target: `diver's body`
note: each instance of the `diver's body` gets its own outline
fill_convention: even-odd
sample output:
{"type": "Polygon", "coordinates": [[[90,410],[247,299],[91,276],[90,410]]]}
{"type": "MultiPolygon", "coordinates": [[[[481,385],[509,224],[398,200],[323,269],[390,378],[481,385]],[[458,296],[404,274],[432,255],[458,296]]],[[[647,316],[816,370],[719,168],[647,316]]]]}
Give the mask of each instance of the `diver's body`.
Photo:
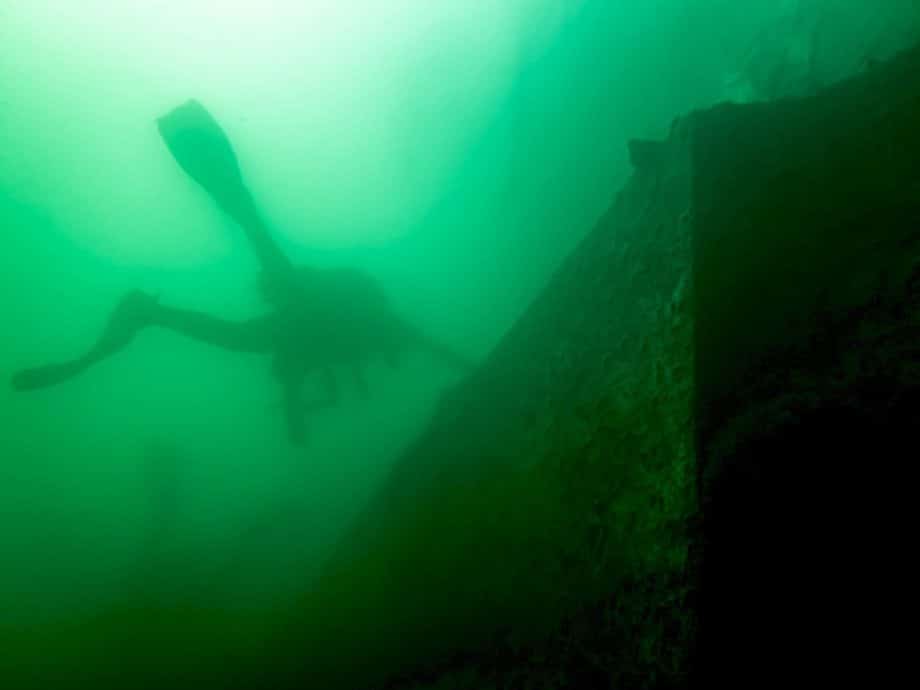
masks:
{"type": "Polygon", "coordinates": [[[34,390],[66,381],[125,348],[144,327],[160,327],[227,350],[271,356],[273,373],[280,383],[290,439],[301,442],[306,406],[302,391],[306,375],[324,372],[329,403],[335,400],[334,368],[344,365],[352,369],[359,389],[366,387],[361,366],[376,355],[395,365],[402,350],[413,347],[427,350],[454,367],[467,368],[469,363],[450,349],[426,337],[390,310],[381,287],[369,275],[354,269],[324,269],[296,267],[272,238],[242,177],[237,159],[227,136],[201,103],[191,99],[157,120],[160,133],[177,162],[241,228],[261,268],[261,293],[272,309],[265,315],[245,321],[230,321],[194,311],[164,306],[155,298],[139,291],[129,292],[116,307],[96,344],[83,356],[67,362],[20,371],[11,378],[16,390],[34,390]]]}
{"type": "Polygon", "coordinates": [[[11,382],[14,388],[21,391],[43,388],[61,383],[80,374],[95,364],[123,350],[141,329],[152,327],[164,328],[197,341],[235,352],[267,355],[272,358],[272,370],[282,389],[282,400],[290,438],[296,443],[303,441],[306,404],[303,395],[303,383],[307,376],[318,371],[325,373],[326,404],[335,403],[336,384],[332,368],[352,367],[359,389],[364,387],[362,365],[377,356],[394,366],[403,350],[414,346],[430,350],[452,365],[466,367],[467,363],[449,349],[424,337],[390,310],[382,292],[374,281],[363,273],[349,269],[298,269],[298,291],[293,294],[266,281],[262,285],[263,296],[274,309],[265,315],[243,321],[227,320],[200,312],[162,305],[156,298],[139,291],[129,292],[114,309],[102,334],[93,347],[81,357],[67,362],[20,371],[13,376],[11,382]]]}

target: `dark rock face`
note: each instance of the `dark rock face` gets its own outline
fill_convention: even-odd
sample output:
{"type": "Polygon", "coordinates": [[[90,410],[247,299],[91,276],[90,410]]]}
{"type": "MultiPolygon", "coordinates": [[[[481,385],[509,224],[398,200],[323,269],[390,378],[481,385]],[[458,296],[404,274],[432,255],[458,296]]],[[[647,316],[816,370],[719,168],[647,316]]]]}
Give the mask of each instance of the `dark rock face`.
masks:
{"type": "Polygon", "coordinates": [[[667,142],[634,142],[636,171],[611,208],[483,366],[444,400],[427,433],[414,444],[303,606],[310,620],[294,630],[293,686],[421,688],[596,688],[777,687],[830,675],[828,670],[863,637],[851,617],[871,610],[854,595],[884,584],[888,526],[908,505],[898,484],[901,457],[909,463],[914,431],[920,419],[920,74],[920,48],[863,76],[804,100],[715,108],[677,121],[667,142]]]}
{"type": "Polygon", "coordinates": [[[810,672],[825,678],[847,653],[865,659],[855,592],[868,596],[886,559],[881,544],[902,499],[895,478],[920,416],[920,180],[920,52],[915,50],[882,68],[805,100],[746,107],[723,107],[695,116],[693,126],[696,417],[705,538],[700,648],[701,673],[711,688],[724,681],[779,682],[810,672]]]}
{"type": "Polygon", "coordinates": [[[305,624],[311,678],[324,687],[371,687],[388,677],[392,688],[428,687],[441,677],[448,687],[552,687],[601,687],[610,679],[630,688],[680,686],[686,682],[694,623],[688,525],[696,514],[694,448],[688,139],[679,124],[671,140],[659,143],[613,204],[483,365],[444,399],[427,431],[410,447],[305,604],[314,619],[338,620],[349,610],[348,626],[305,624]],[[360,649],[362,669],[346,666],[360,649]]]}

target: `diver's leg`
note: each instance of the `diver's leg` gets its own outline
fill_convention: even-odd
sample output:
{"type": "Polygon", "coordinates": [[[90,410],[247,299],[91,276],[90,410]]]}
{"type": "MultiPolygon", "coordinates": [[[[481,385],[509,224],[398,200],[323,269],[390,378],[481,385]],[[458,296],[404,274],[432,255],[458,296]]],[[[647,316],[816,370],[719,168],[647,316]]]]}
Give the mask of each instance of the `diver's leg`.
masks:
{"type": "Polygon", "coordinates": [[[338,384],[333,369],[329,367],[323,370],[324,379],[321,387],[320,396],[308,401],[304,395],[299,396],[299,402],[301,409],[304,413],[322,410],[335,406],[338,401],[338,384]]]}
{"type": "Polygon", "coordinates": [[[62,383],[78,375],[93,365],[124,349],[131,341],[138,330],[147,324],[145,315],[155,304],[155,299],[139,291],[132,291],[122,298],[113,311],[100,337],[87,353],[75,359],[60,363],[21,370],[14,374],[11,379],[11,386],[18,391],[36,390],[62,383]]]}
{"type": "Polygon", "coordinates": [[[322,410],[333,407],[337,404],[339,399],[338,392],[338,383],[335,377],[335,373],[331,367],[329,367],[323,370],[323,381],[321,387],[320,396],[308,401],[305,396],[301,395],[299,399],[299,403],[303,412],[312,412],[322,410]]]}

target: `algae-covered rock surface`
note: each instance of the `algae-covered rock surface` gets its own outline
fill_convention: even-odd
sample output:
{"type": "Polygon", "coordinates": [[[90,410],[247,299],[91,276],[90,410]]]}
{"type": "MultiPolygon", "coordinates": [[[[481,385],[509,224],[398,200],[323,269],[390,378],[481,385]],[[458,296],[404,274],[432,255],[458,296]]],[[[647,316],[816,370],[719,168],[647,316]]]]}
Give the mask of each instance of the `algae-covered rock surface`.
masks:
{"type": "Polygon", "coordinates": [[[897,550],[891,538],[907,520],[900,464],[914,446],[920,388],[917,363],[920,352],[920,166],[920,51],[915,50],[811,98],[750,107],[725,106],[696,116],[693,137],[696,416],[705,535],[700,651],[706,678],[713,684],[757,672],[757,682],[782,682],[797,668],[825,681],[836,671],[870,658],[868,637],[882,624],[878,617],[891,587],[886,563],[897,550]]]}
{"type": "Polygon", "coordinates": [[[481,368],[444,398],[428,430],[415,442],[347,537],[286,630],[284,658],[274,670],[299,688],[308,678],[316,687],[457,688],[654,688],[752,686],[825,673],[830,659],[818,651],[825,642],[849,650],[842,589],[856,590],[881,550],[864,525],[881,525],[895,510],[877,498],[897,492],[868,467],[877,461],[886,473],[912,436],[920,404],[920,171],[920,50],[913,50],[856,78],[802,99],[715,108],[676,120],[667,141],[630,143],[634,173],[611,206],[481,368]],[[859,496],[873,507],[868,513],[853,510],[859,496]]]}
{"type": "Polygon", "coordinates": [[[620,679],[625,688],[684,684],[696,622],[689,600],[694,585],[689,553],[696,502],[694,457],[689,164],[687,132],[679,122],[668,142],[644,145],[650,151],[611,207],[483,365],[444,399],[427,432],[413,444],[373,503],[358,522],[304,604],[310,620],[294,624],[293,639],[304,640],[300,671],[342,687],[425,687],[443,677],[444,687],[556,687],[566,683],[599,688],[603,678],[620,679]],[[360,655],[361,665],[342,661],[360,655]]]}

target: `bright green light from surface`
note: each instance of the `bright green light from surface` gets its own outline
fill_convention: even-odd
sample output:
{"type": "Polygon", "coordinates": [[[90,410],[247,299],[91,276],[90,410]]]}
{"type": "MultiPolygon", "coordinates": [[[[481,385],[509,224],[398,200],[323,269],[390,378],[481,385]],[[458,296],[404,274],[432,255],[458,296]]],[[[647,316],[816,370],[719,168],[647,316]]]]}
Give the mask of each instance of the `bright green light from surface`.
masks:
{"type": "Polygon", "coordinates": [[[181,262],[226,248],[226,229],[215,228],[213,214],[189,189],[154,133],[153,119],[189,96],[201,99],[218,116],[237,145],[246,172],[269,217],[290,240],[305,246],[339,246],[383,241],[412,227],[435,201],[469,145],[497,115],[522,57],[562,16],[563,0],[312,0],[6,0],[0,35],[0,59],[15,69],[0,77],[0,85],[14,108],[0,134],[16,140],[16,192],[34,203],[50,206],[80,240],[109,255],[155,262],[168,255],[181,262]]]}

